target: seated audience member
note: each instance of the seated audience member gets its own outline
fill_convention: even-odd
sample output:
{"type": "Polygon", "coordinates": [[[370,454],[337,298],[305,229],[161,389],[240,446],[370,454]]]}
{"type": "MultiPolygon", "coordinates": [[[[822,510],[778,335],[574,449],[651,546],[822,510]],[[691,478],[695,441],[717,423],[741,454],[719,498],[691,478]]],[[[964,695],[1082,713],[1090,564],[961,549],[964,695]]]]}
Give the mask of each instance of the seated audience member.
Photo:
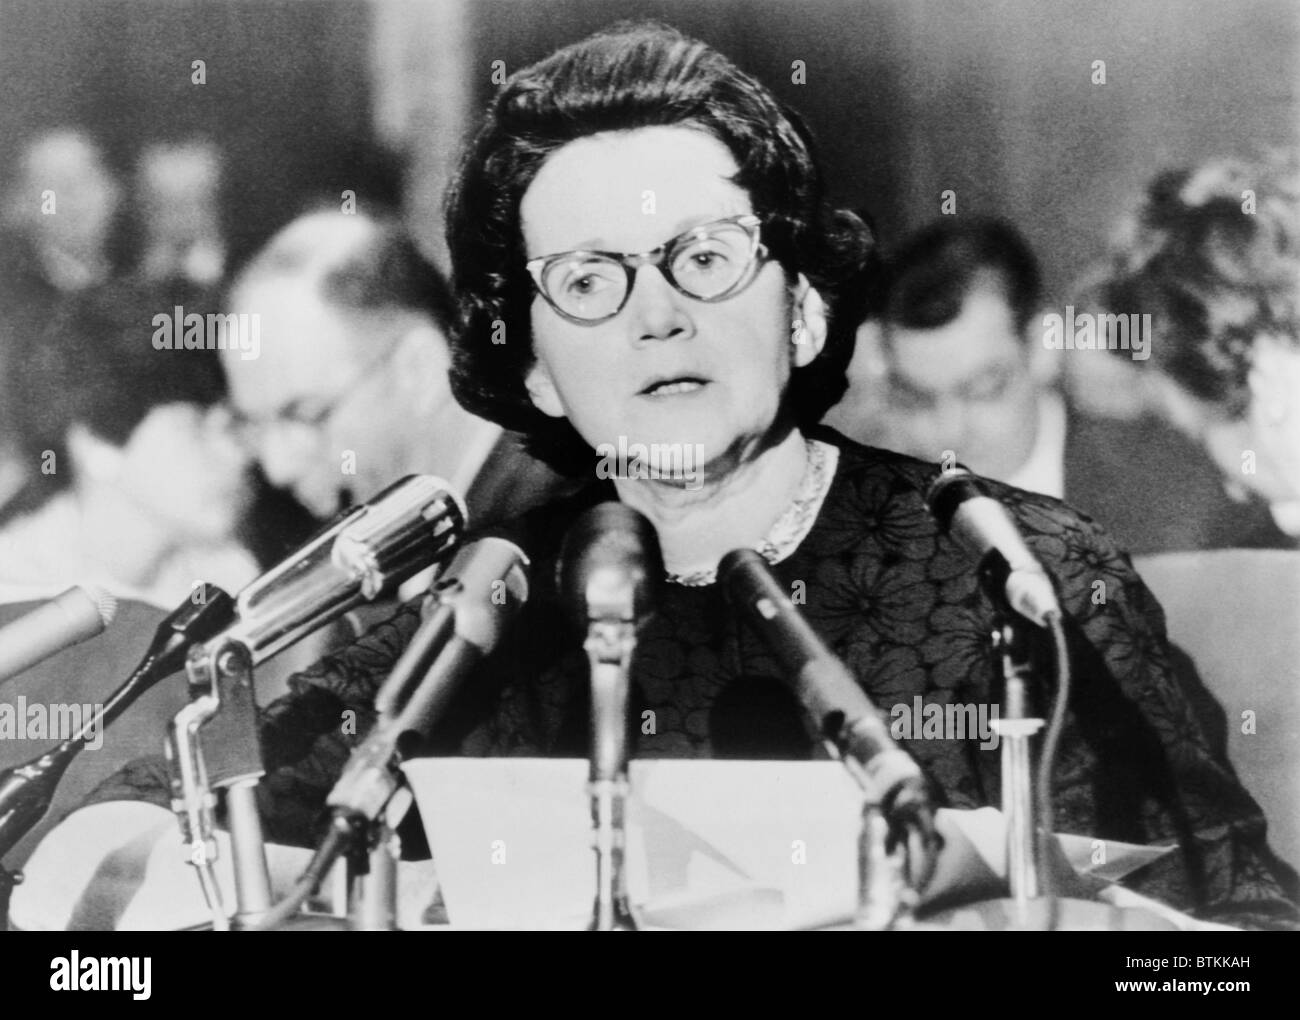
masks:
{"type": "Polygon", "coordinates": [[[156,350],[154,316],[174,314],[171,292],[117,285],[85,293],[69,304],[16,364],[13,382],[21,399],[16,407],[31,479],[6,509],[0,533],[0,584],[11,599],[50,593],[82,581],[170,610],[187,598],[197,580],[215,584],[233,593],[257,575],[257,563],[232,537],[247,507],[247,460],[235,438],[223,401],[225,390],[214,350],[156,350]]]}
{"type": "MultiPolygon", "coordinates": [[[[896,703],[989,704],[999,696],[989,638],[993,615],[965,552],[928,515],[923,496],[936,465],[859,444],[816,424],[844,388],[842,357],[856,324],[834,314],[869,258],[870,243],[859,219],[829,207],[807,129],[760,84],[710,47],[659,25],[622,25],[574,44],[515,74],[496,93],[449,196],[448,235],[460,308],[452,376],[456,395],[469,410],[527,434],[531,447],[584,483],[578,495],[552,501],[512,523],[532,558],[532,593],[522,612],[433,735],[431,750],[474,755],[587,756],[590,719],[588,664],[555,581],[560,542],[579,511],[614,498],[645,515],[657,535],[666,573],[632,661],[631,719],[654,713],[654,728],[628,727],[636,756],[809,759],[819,751],[764,639],[728,601],[716,575],[720,559],[738,546],[758,550],[786,590],[803,585],[802,613],[882,710],[896,703]],[[702,459],[669,465],[626,464],[602,473],[599,448],[673,443],[702,459]],[[657,195],[656,216],[641,212],[645,189],[657,195]]],[[[1051,498],[989,482],[1055,580],[1075,679],[1054,782],[1058,830],[1178,847],[1132,880],[1139,890],[1205,918],[1258,927],[1295,927],[1295,877],[1269,851],[1261,812],[1205,738],[1171,677],[1160,609],[1105,530],[1051,498]],[[1106,601],[1090,598],[1098,575],[1109,581],[1106,601]]],[[[313,845],[321,834],[323,800],[374,714],[374,695],[421,618],[413,602],[349,649],[293,679],[293,692],[268,710],[262,733],[267,775],[258,794],[270,839],[313,845]],[[358,734],[338,722],[354,710],[358,734]]],[[[958,736],[902,741],[929,777],[937,804],[967,810],[1000,802],[1000,755],[958,736]]],[[[151,800],[160,819],[168,799],[165,767],[141,761],[99,789],[94,801],[151,800]]],[[[66,923],[56,874],[18,888],[14,906],[30,926],[66,923]]],[[[37,852],[69,852],[57,828],[37,852]]]]}
{"type": "Polygon", "coordinates": [[[228,311],[258,316],[261,350],[256,358],[228,357],[224,360],[238,432],[271,484],[290,492],[319,520],[374,494],[405,474],[430,473],[444,478],[467,499],[470,523],[479,526],[524,511],[557,484],[557,476],[522,450],[518,440],[493,423],[467,412],[452,398],[448,373],[452,359],[447,339],[454,322],[454,306],[446,284],[395,221],[329,211],[302,215],[278,233],[237,275],[230,290],[228,311]]]}
{"type": "Polygon", "coordinates": [[[27,478],[29,467],[21,456],[18,424],[11,410],[23,397],[7,383],[16,362],[25,356],[67,296],[104,283],[116,273],[122,188],[95,141],[83,129],[61,128],[37,135],[18,151],[0,198],[0,506],[17,493],[27,478]]]}
{"type": "MultiPolygon", "coordinates": [[[[1050,331],[1036,258],[1019,232],[1005,221],[982,218],[943,218],[905,240],[887,263],[879,314],[866,319],[859,330],[846,395],[824,421],[859,441],[933,460],[948,456],[982,474],[1028,490],[1057,496],[1105,524],[1123,548],[1134,553],[1237,545],[1235,508],[1223,491],[1212,463],[1192,441],[1149,412],[1124,422],[1073,407],[1057,385],[1066,361],[1131,355],[1133,351],[1061,350],[1049,345],[1050,331]]],[[[1133,374],[1153,371],[1154,361],[1133,361],[1133,374]]]]}
{"type": "MultiPolygon", "coordinates": [[[[1216,519],[1225,544],[1249,547],[1295,548],[1300,542],[1300,158],[1289,150],[1254,162],[1231,159],[1212,160],[1200,167],[1163,173],[1151,182],[1141,208],[1124,225],[1106,260],[1094,270],[1084,300],[1101,312],[1150,315],[1151,358],[1143,365],[1110,370],[1101,381],[1111,391],[1122,388],[1114,376],[1141,374],[1140,397],[1214,462],[1216,479],[1234,503],[1216,519]]],[[[1079,367],[1070,384],[1087,400],[1099,387],[1079,367]]]]}
{"type": "Polygon", "coordinates": [[[138,220],[139,248],[137,274],[151,281],[183,280],[199,287],[213,287],[221,281],[225,270],[227,250],[221,218],[222,161],[216,145],[203,139],[147,145],[137,160],[134,187],[134,213],[138,220]]]}

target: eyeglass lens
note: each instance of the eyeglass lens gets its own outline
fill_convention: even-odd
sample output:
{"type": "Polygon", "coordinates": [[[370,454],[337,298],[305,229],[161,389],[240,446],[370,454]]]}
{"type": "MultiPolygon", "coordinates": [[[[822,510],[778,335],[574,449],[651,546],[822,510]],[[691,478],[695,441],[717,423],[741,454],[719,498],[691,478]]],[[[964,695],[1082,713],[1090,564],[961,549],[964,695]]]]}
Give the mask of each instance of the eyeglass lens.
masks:
{"type": "MultiPolygon", "coordinates": [[[[682,293],[705,300],[720,296],[736,285],[749,267],[754,249],[751,233],[738,224],[716,224],[702,231],[694,231],[672,241],[665,253],[666,276],[682,293]]],[[[622,261],[610,256],[578,253],[571,257],[557,259],[545,268],[541,281],[542,287],[561,311],[578,319],[598,319],[612,315],[622,306],[628,291],[630,274],[622,261]]]]}

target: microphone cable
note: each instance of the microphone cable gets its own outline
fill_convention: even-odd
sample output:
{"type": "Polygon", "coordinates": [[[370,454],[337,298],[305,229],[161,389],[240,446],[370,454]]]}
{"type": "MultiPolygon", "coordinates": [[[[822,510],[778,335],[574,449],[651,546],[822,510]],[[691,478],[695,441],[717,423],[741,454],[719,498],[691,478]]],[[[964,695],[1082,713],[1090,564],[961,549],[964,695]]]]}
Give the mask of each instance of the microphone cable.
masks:
{"type": "Polygon", "coordinates": [[[1054,801],[1052,781],[1071,688],[1071,671],[1065,630],[1060,612],[1055,610],[1045,617],[1056,648],[1057,688],[1040,758],[1036,787],[1036,812],[1038,816],[1038,850],[1044,888],[1040,890],[1047,902],[1046,930],[1055,931],[1059,920],[1059,903],[1050,873],[1050,852],[1054,838],[1054,801]]]}

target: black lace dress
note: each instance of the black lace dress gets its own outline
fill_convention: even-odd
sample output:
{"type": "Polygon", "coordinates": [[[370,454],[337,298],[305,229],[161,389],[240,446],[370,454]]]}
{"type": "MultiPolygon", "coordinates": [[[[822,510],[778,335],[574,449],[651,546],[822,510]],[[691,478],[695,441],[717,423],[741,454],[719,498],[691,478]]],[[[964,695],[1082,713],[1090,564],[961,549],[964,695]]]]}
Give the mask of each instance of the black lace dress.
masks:
{"type": "MultiPolygon", "coordinates": [[[[1296,875],[1267,848],[1263,815],[1220,755],[1191,707],[1205,692],[1187,692],[1171,671],[1162,610],[1103,528],[1051,498],[995,485],[1054,579],[1066,613],[1074,691],[1056,771],[1056,830],[1136,843],[1179,842],[1182,847],[1127,880],[1134,889],[1203,918],[1251,927],[1296,927],[1296,875]]],[[[816,436],[841,448],[834,480],[811,530],[790,556],[772,568],[814,627],[851,668],[874,703],[889,713],[895,705],[989,705],[1001,697],[990,639],[994,615],[963,551],[937,530],[920,497],[936,468],[913,459],[855,444],[830,431],[816,436]]],[[[759,634],[729,607],[718,584],[690,587],[665,583],[655,616],[643,629],[632,666],[631,752],[636,756],[806,759],[820,753],[759,634]]],[[[579,639],[557,599],[554,564],[565,529],[585,506],[614,496],[607,482],[520,518],[512,532],[533,557],[532,595],[511,634],[472,679],[428,747],[431,754],[586,757],[588,746],[587,664],[579,639]]],[[[268,708],[262,738],[267,771],[260,793],[269,839],[312,846],[321,830],[323,800],[352,748],[373,720],[372,698],[421,618],[413,602],[344,652],[291,679],[291,694],[268,708]]],[[[1000,804],[999,750],[981,748],[980,737],[921,739],[920,725],[905,746],[928,774],[938,803],[958,809],[1000,804]]],[[[100,787],[93,800],[146,798],[167,803],[160,764],[142,760],[100,787]]],[[[1053,678],[1050,644],[1043,640],[1041,677],[1053,678]]],[[[1050,689],[1039,692],[1040,714],[1049,708],[1050,689]]]]}

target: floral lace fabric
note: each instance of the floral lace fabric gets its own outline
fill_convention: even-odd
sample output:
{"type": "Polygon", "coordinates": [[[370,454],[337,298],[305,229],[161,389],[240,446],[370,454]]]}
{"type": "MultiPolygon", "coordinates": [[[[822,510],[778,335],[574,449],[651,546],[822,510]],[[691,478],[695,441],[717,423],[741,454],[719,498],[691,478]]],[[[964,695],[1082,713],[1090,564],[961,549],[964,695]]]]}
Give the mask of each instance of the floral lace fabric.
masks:
{"type": "MultiPolygon", "coordinates": [[[[1251,927],[1297,927],[1296,875],[1269,852],[1261,812],[1212,743],[1187,691],[1171,668],[1161,608],[1102,527],[1053,499],[990,483],[1052,575],[1066,612],[1073,692],[1055,775],[1056,830],[1138,843],[1178,842],[1182,848],[1139,872],[1125,883],[1147,895],[1207,919],[1251,927]]],[[[937,469],[914,459],[860,446],[824,430],[816,435],[840,448],[833,481],[812,527],[793,552],[772,568],[813,627],[852,670],[871,700],[888,714],[894,705],[987,705],[1000,700],[999,673],[991,647],[993,611],[964,552],[938,531],[920,496],[937,469]]],[[[632,666],[631,747],[635,756],[806,759],[820,753],[761,636],[729,607],[719,585],[662,585],[656,614],[642,627],[632,666]]],[[[587,661],[553,583],[559,544],[567,526],[585,506],[614,496],[609,485],[595,485],[574,498],[542,508],[518,520],[512,534],[531,553],[534,591],[517,624],[464,690],[427,749],[442,754],[586,757],[588,746],[587,661]]],[[[344,652],[293,678],[290,695],[268,708],[262,736],[267,772],[260,791],[268,838],[311,845],[321,830],[323,799],[373,717],[372,698],[420,621],[419,603],[410,603],[344,652]],[[350,733],[339,724],[343,712],[357,713],[350,733]]],[[[939,804],[961,809],[1000,804],[1000,752],[972,737],[902,740],[925,771],[939,804]]],[[[140,764],[101,787],[95,800],[145,796],[166,803],[157,767],[140,764]]],[[[1054,678],[1052,650],[1045,635],[1033,649],[1040,685],[1037,712],[1047,715],[1054,678]]]]}

